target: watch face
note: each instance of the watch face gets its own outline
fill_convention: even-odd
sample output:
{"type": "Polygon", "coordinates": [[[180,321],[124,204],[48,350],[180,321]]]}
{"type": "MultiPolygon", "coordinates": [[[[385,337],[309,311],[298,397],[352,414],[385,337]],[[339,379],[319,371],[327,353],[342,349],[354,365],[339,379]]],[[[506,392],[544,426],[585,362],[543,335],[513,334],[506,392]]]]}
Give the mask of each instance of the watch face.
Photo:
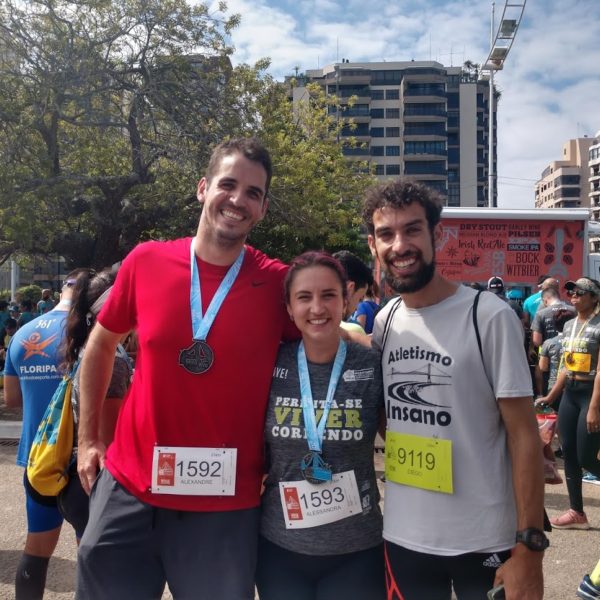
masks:
{"type": "Polygon", "coordinates": [[[542,531],[535,528],[529,528],[517,533],[517,541],[522,543],[532,550],[541,551],[547,548],[549,544],[548,539],[542,531]]]}
{"type": "Polygon", "coordinates": [[[545,538],[540,532],[535,531],[530,533],[530,542],[535,545],[541,547],[543,546],[545,538]]]}

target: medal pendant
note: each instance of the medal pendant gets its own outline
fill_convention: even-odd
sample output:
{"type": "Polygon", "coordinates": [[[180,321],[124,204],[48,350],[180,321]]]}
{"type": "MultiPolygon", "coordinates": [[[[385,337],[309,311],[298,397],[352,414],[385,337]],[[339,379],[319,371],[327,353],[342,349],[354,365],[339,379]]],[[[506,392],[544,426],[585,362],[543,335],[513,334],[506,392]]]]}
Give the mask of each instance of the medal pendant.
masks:
{"type": "Polygon", "coordinates": [[[192,374],[202,374],[209,370],[213,363],[214,359],[214,353],[208,344],[204,341],[195,341],[190,347],[181,350],[179,356],[179,365],[192,374]]]}
{"type": "Polygon", "coordinates": [[[320,484],[332,480],[332,470],[329,464],[325,463],[319,453],[311,451],[302,458],[300,467],[303,477],[309,482],[315,484],[320,484]]]}

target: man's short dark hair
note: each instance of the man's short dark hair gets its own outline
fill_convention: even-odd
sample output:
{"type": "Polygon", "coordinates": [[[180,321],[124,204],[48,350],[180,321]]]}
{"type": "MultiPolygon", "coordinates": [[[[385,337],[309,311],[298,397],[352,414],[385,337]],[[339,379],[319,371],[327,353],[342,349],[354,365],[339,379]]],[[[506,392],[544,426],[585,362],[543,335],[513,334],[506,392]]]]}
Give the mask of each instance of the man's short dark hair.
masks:
{"type": "Polygon", "coordinates": [[[247,159],[251,161],[259,163],[264,168],[267,175],[265,189],[265,199],[268,193],[272,176],[272,163],[270,155],[265,146],[255,137],[247,138],[235,138],[222,142],[216,146],[211,155],[205,176],[209,186],[211,181],[218,169],[223,158],[232,154],[239,153],[247,159]]]}
{"type": "Polygon", "coordinates": [[[372,285],[373,281],[373,276],[371,271],[367,265],[359,258],[350,252],[344,250],[333,254],[334,258],[338,260],[345,270],[348,281],[354,282],[356,289],[372,285]]]}
{"type": "Polygon", "coordinates": [[[376,210],[389,206],[398,209],[403,209],[415,202],[422,206],[425,212],[430,232],[440,222],[442,209],[444,204],[443,197],[433,189],[409,178],[398,178],[371,187],[367,191],[364,203],[362,217],[370,235],[374,235],[373,215],[376,210]]]}

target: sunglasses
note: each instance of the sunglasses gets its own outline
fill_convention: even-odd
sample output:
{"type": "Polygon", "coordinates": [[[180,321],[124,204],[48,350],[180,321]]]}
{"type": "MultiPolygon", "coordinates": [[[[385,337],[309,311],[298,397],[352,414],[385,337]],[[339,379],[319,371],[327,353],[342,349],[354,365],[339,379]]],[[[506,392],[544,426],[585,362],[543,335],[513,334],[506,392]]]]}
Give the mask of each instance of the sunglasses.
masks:
{"type": "Polygon", "coordinates": [[[579,289],[573,289],[567,291],[567,295],[570,296],[575,296],[581,297],[591,292],[579,289]]]}

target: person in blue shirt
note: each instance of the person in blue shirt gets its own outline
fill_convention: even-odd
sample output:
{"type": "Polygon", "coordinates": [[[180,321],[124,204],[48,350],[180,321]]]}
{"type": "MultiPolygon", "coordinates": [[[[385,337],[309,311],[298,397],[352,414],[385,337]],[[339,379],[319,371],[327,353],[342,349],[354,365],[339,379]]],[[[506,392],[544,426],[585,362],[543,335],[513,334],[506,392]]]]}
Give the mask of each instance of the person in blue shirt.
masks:
{"type": "Polygon", "coordinates": [[[379,304],[375,299],[379,294],[379,287],[374,280],[372,283],[367,289],[364,300],[359,303],[357,308],[352,317],[353,320],[362,326],[366,334],[371,334],[373,329],[375,315],[379,309],[379,304]]]}
{"type": "MultiPolygon", "coordinates": [[[[7,350],[4,383],[5,402],[8,407],[23,407],[23,426],[17,456],[17,465],[26,468],[31,446],[39,424],[62,376],[59,366],[62,361],[58,351],[63,335],[64,325],[69,308],[73,285],[80,270],[68,274],[62,291],[61,300],[55,309],[30,321],[17,330],[11,340],[7,350]]],[[[48,506],[33,497],[26,487],[25,492],[28,529],[24,551],[17,569],[15,580],[15,600],[42,599],[49,560],[57,544],[63,519],[56,505],[48,506]]]]}

